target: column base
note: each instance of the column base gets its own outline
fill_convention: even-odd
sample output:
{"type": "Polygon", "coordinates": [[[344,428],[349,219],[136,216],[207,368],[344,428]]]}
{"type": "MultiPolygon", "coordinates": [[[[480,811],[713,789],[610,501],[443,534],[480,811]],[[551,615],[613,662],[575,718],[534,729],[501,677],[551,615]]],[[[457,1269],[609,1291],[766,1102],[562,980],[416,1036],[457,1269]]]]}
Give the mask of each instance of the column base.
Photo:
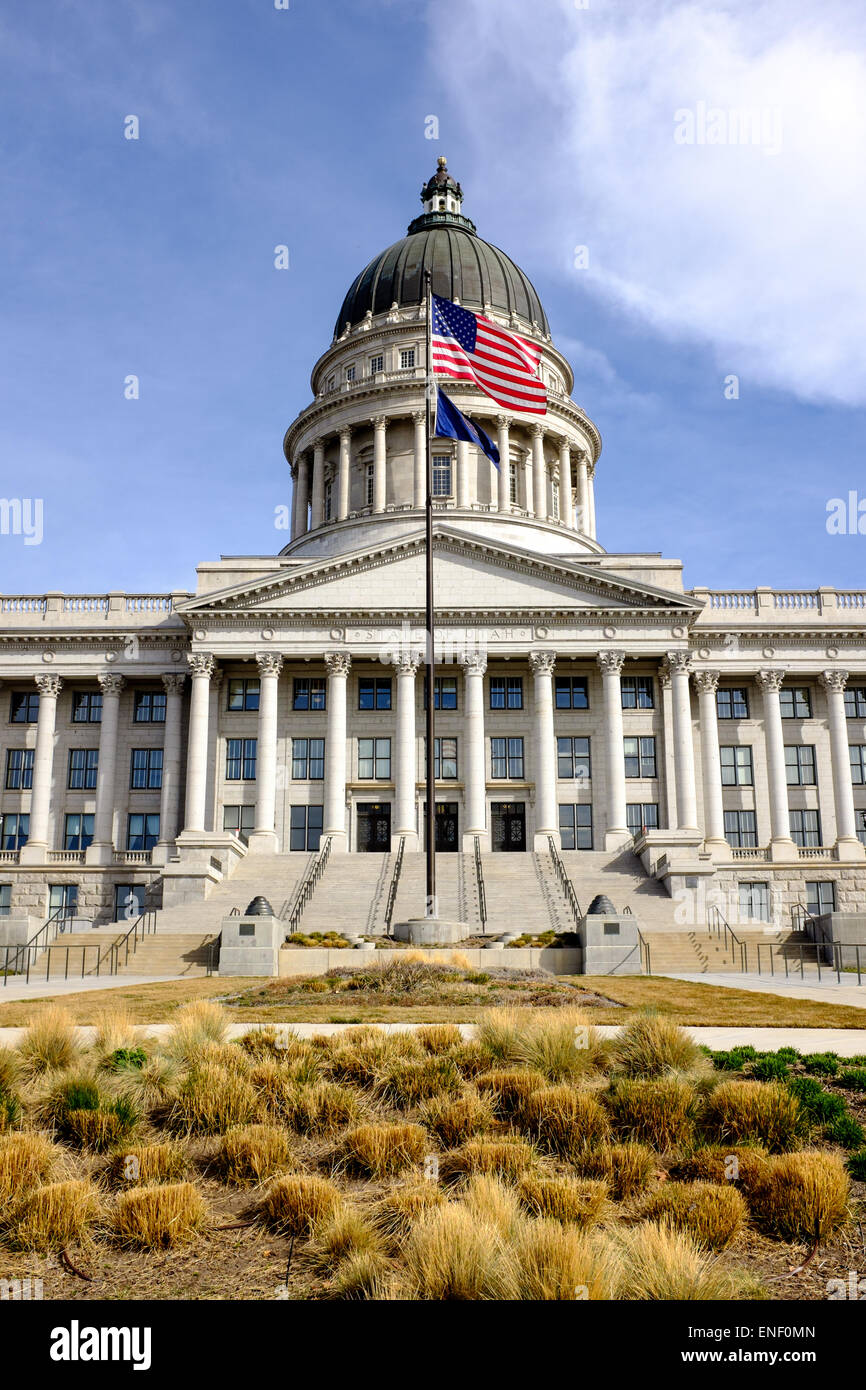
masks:
{"type": "Polygon", "coordinates": [[[176,854],[176,846],[174,841],[169,841],[165,842],[160,842],[153,848],[151,862],[155,866],[165,866],[176,854]]]}
{"type": "Polygon", "coordinates": [[[330,854],[344,854],[349,852],[348,833],[343,829],[338,830],[325,830],[322,834],[322,841],[326,838],[330,838],[331,844],[330,854]]]}
{"type": "Polygon", "coordinates": [[[787,862],[799,860],[799,851],[791,838],[780,838],[771,841],[769,848],[769,857],[772,862],[787,862]]]}
{"type": "Polygon", "coordinates": [[[46,842],[37,842],[29,841],[20,847],[18,861],[20,865],[45,865],[48,860],[48,846],[46,842]]]}
{"type": "Polygon", "coordinates": [[[114,845],[103,842],[92,842],[85,852],[85,864],[103,866],[113,865],[114,860],[114,845]]]}
{"type": "Polygon", "coordinates": [[[606,851],[619,849],[631,844],[633,837],[630,831],[626,828],[618,828],[614,827],[606,831],[604,837],[604,848],[606,851]]]}
{"type": "Polygon", "coordinates": [[[731,848],[726,840],[712,837],[707,837],[704,842],[704,851],[710,854],[714,862],[727,862],[732,859],[731,848]]]}
{"type": "Polygon", "coordinates": [[[418,852],[420,849],[420,838],[416,830],[409,831],[392,831],[391,842],[391,852],[396,853],[399,849],[399,844],[401,839],[405,839],[405,852],[418,852]]]}
{"type": "Polygon", "coordinates": [[[533,846],[534,852],[549,852],[549,839],[552,838],[557,848],[561,850],[561,838],[558,829],[556,830],[539,830],[534,833],[533,846]]]}
{"type": "Polygon", "coordinates": [[[487,853],[491,852],[491,848],[490,833],[484,829],[474,831],[465,831],[462,836],[461,849],[464,854],[474,854],[475,842],[476,837],[479,840],[481,853],[487,853]]]}
{"type": "Polygon", "coordinates": [[[279,853],[279,844],[278,837],[275,831],[253,831],[248,837],[248,853],[252,855],[273,855],[279,853]]]}
{"type": "Polygon", "coordinates": [[[837,841],[835,846],[837,859],[843,862],[858,862],[866,858],[866,847],[860,841],[853,837],[840,837],[837,841]]]}

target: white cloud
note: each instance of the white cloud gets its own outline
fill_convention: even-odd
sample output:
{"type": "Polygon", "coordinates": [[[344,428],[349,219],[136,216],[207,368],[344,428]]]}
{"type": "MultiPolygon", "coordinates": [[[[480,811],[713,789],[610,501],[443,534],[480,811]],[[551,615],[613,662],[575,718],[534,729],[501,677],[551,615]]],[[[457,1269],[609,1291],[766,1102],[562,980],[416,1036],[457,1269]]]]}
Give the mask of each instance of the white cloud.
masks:
{"type": "Polygon", "coordinates": [[[668,338],[709,345],[721,372],[737,372],[744,391],[750,382],[785,390],[805,400],[866,404],[866,359],[861,348],[866,309],[863,234],[866,211],[866,14],[843,0],[824,0],[823,6],[731,0],[722,11],[716,3],[614,4],[581,10],[570,0],[530,6],[521,0],[439,0],[429,13],[437,50],[449,56],[437,69],[477,142],[470,213],[479,208],[481,185],[497,190],[484,219],[549,263],[631,319],[668,338]],[[735,142],[730,113],[763,113],[765,138],[758,144],[735,142]],[[675,128],[687,131],[686,110],[695,114],[695,144],[676,143],[675,128]],[[574,246],[589,246],[589,269],[573,269],[574,246]],[[702,115],[705,138],[727,137],[727,143],[697,143],[702,115]]]}

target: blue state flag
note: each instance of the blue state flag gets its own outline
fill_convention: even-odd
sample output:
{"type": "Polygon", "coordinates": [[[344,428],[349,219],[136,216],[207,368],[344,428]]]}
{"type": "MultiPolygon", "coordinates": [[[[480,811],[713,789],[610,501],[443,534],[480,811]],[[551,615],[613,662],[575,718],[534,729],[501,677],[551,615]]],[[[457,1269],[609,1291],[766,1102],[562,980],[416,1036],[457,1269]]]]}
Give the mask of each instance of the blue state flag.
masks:
{"type": "Polygon", "coordinates": [[[473,444],[484,452],[498,469],[500,460],[499,450],[487,434],[469,418],[463,415],[441,389],[437,387],[437,401],[436,418],[434,434],[438,437],[446,437],[473,444]]]}

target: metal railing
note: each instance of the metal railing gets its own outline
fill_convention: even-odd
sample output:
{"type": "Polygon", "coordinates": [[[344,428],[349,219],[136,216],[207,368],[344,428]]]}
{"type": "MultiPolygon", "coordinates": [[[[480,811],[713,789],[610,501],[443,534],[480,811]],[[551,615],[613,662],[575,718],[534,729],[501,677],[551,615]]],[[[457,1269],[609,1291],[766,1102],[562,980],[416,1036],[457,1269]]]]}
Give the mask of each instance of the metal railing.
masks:
{"type": "MultiPolygon", "coordinates": [[[[639,943],[642,970],[645,975],[652,975],[651,955],[650,944],[640,931],[640,929],[636,927],[639,943]]],[[[630,912],[631,908],[627,908],[623,911],[630,912]]]]}
{"type": "Polygon", "coordinates": [[[486,892],[480,843],[480,837],[476,835],[474,839],[474,859],[479,909],[479,917],[483,935],[487,935],[487,926],[488,918],[486,892]]]}
{"type": "Polygon", "coordinates": [[[284,900],[277,915],[280,921],[285,921],[290,917],[297,902],[299,895],[308,875],[312,870],[315,864],[316,856],[315,852],[309,855],[303,872],[289,897],[284,900]]]}
{"type": "Polygon", "coordinates": [[[390,937],[391,927],[398,888],[402,870],[405,848],[405,836],[401,836],[397,852],[395,866],[390,882],[384,917],[385,934],[390,937]]]}
{"type": "Polygon", "coordinates": [[[4,948],[3,985],[7,983],[10,976],[24,974],[26,980],[29,984],[31,965],[40,952],[45,949],[56,936],[64,931],[74,916],[61,906],[55,910],[31,938],[27,942],[16,945],[8,945],[4,948]]]}
{"type": "Polygon", "coordinates": [[[221,944],[221,932],[208,943],[207,942],[206,975],[209,977],[217,973],[221,944]]]}
{"type": "Polygon", "coordinates": [[[734,962],[739,955],[740,969],[743,973],[747,973],[748,957],[747,943],[738,938],[731,928],[721,911],[714,903],[708,907],[708,931],[710,935],[714,935],[723,940],[726,953],[729,948],[734,962]]]}
{"type": "Polygon", "coordinates": [[[115,938],[106,946],[99,942],[60,946],[55,943],[47,946],[45,951],[46,965],[45,980],[50,980],[52,976],[52,964],[59,956],[62,961],[62,979],[70,978],[70,954],[80,952],[80,972],[76,961],[73,974],[80,979],[89,974],[114,976],[118,974],[121,964],[127,965],[131,954],[135,954],[140,940],[156,932],[156,913],[152,910],[145,910],[124,935],[115,938]],[[95,966],[87,966],[95,951],[95,966]]]}
{"type": "Polygon", "coordinates": [[[121,953],[123,956],[123,964],[127,965],[130,954],[135,954],[140,940],[144,940],[146,936],[156,934],[156,912],[152,910],[144,910],[124,936],[116,940],[109,949],[113,955],[113,967],[109,973],[114,974],[118,973],[121,953]]]}
{"type": "Polygon", "coordinates": [[[288,934],[292,936],[296,931],[304,911],[314,892],[326,868],[330,854],[332,841],[329,835],[325,840],[312,866],[305,876],[299,888],[296,898],[288,923],[288,934]]]}
{"type": "Polygon", "coordinates": [[[573,917],[576,931],[577,931],[583,916],[572,881],[569,877],[553,836],[548,835],[548,846],[551,859],[573,917]]]}
{"type": "MultiPolygon", "coordinates": [[[[861,945],[834,942],[825,936],[821,941],[810,941],[806,944],[789,942],[777,948],[784,967],[785,979],[790,978],[790,960],[792,952],[796,952],[795,970],[798,962],[801,981],[805,979],[805,964],[815,965],[818,983],[822,982],[822,965],[825,972],[836,975],[837,983],[841,984],[843,974],[856,973],[858,986],[863,984],[863,970],[866,965],[866,957],[861,956],[861,945]],[[854,953],[854,965],[845,962],[843,958],[843,950],[854,953]],[[830,960],[822,960],[822,954],[826,950],[830,960]]],[[[766,949],[769,953],[769,975],[774,978],[776,959],[773,954],[774,947],[772,943],[755,943],[757,956],[757,974],[765,973],[762,967],[762,951],[766,949]]]]}

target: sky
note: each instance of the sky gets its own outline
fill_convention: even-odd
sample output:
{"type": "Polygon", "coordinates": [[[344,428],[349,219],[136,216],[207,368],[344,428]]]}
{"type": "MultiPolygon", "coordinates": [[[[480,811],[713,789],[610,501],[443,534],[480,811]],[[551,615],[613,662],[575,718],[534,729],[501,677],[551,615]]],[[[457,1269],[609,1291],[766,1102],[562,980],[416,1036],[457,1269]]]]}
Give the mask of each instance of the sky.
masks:
{"type": "Polygon", "coordinates": [[[340,303],[355,274],[420,212],[419,189],[444,153],[480,235],[509,252],[538,288],[557,344],[575,367],[574,398],[598,424],[604,444],[595,479],[599,538],[609,552],[656,551],[683,559],[687,586],[866,587],[866,394],[864,232],[866,200],[866,11],[856,2],[662,0],[333,0],[60,0],[0,10],[0,495],[0,593],[143,593],[195,588],[195,564],[226,554],[273,554],[286,542],[273,520],[291,496],[281,437],[310,399],[310,369],[329,344],[340,303]],[[846,500],[845,534],[827,520],[836,498],[846,500]],[[275,247],[288,246],[289,269],[275,268],[275,247]]]}

